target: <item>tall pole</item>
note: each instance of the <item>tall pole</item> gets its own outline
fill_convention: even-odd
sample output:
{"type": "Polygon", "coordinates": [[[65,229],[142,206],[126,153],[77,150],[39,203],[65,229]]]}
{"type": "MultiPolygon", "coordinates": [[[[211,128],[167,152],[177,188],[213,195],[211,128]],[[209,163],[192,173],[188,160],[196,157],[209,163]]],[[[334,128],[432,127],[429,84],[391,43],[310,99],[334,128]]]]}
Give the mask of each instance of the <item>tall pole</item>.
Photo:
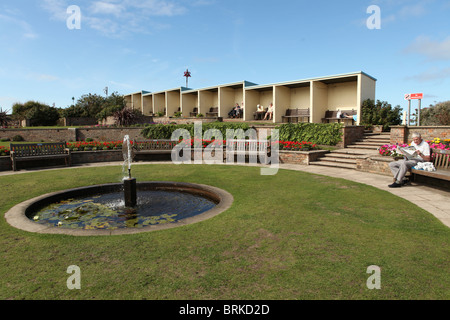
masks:
{"type": "Polygon", "coordinates": [[[408,128],[410,126],[411,110],[411,99],[409,99],[408,102],[408,111],[407,124],[408,128]]]}
{"type": "Polygon", "coordinates": [[[417,126],[420,126],[421,116],[421,99],[419,99],[418,113],[417,116],[417,126]]]}

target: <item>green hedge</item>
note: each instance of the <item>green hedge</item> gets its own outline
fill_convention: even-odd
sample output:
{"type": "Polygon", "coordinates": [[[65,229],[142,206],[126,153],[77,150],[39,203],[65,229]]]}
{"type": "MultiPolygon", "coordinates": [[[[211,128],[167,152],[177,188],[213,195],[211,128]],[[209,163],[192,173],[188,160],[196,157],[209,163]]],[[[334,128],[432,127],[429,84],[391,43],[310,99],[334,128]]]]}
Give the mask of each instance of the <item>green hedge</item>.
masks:
{"type": "Polygon", "coordinates": [[[311,142],[315,144],[324,145],[335,145],[342,140],[342,124],[335,123],[327,124],[301,123],[295,124],[289,123],[277,127],[279,130],[279,137],[281,141],[296,141],[300,142],[304,141],[311,142]]]}
{"type": "MultiPolygon", "coordinates": [[[[141,132],[142,136],[148,139],[171,139],[172,134],[175,130],[180,129],[186,129],[190,134],[193,139],[194,137],[194,124],[177,124],[179,125],[171,124],[167,125],[163,124],[155,124],[145,127],[141,132]]],[[[216,129],[220,130],[222,134],[224,139],[226,139],[226,130],[229,129],[236,130],[241,129],[245,131],[251,127],[245,123],[232,123],[214,122],[212,123],[202,123],[202,136],[208,129],[216,129]]]]}

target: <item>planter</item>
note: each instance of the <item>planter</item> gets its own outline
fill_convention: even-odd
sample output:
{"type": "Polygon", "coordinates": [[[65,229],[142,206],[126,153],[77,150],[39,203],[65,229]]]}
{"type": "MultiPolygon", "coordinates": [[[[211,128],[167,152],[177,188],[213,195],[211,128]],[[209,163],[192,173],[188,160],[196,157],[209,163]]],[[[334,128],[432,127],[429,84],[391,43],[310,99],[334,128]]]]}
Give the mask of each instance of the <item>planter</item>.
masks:
{"type": "Polygon", "coordinates": [[[285,163],[305,165],[309,165],[311,162],[316,160],[321,157],[325,154],[331,152],[327,150],[300,151],[294,151],[280,150],[279,153],[280,163],[285,163]]]}

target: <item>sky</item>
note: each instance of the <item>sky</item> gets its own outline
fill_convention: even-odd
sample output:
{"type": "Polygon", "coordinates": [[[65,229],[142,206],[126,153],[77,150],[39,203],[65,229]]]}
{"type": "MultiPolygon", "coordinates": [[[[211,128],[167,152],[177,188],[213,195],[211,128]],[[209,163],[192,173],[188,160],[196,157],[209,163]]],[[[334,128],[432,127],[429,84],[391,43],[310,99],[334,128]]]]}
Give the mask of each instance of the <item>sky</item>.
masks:
{"type": "Polygon", "coordinates": [[[129,94],[143,90],[153,92],[185,86],[184,70],[190,70],[189,88],[197,89],[243,81],[247,81],[262,85],[362,71],[377,79],[376,99],[407,109],[408,104],[403,95],[410,93],[423,93],[422,108],[450,98],[450,0],[315,0],[120,0],[87,1],[67,0],[0,0],[0,109],[11,111],[13,103],[33,100],[63,108],[68,107],[81,96],[89,93],[103,95],[106,87],[109,93],[129,94]]]}

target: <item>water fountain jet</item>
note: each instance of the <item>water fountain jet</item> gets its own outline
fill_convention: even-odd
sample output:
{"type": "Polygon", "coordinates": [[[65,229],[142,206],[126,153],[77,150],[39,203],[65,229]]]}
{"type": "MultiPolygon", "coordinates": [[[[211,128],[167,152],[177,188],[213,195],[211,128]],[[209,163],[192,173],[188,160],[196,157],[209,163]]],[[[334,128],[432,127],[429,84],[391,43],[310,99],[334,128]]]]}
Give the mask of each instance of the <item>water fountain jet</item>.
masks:
{"type": "Polygon", "coordinates": [[[122,147],[124,158],[124,166],[128,163],[128,178],[123,179],[124,188],[124,192],[125,206],[128,208],[135,208],[137,204],[137,196],[136,179],[131,177],[131,164],[133,155],[132,154],[132,149],[129,137],[127,134],[124,138],[122,147]]]}

